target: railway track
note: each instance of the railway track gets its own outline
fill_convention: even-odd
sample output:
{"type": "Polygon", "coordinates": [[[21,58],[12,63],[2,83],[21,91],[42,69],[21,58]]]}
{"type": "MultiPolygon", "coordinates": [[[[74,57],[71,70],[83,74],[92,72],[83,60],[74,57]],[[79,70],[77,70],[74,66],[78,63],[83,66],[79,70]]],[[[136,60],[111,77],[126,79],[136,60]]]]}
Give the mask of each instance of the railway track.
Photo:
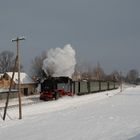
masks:
{"type": "MultiPolygon", "coordinates": [[[[23,101],[22,106],[26,106],[36,104],[38,104],[42,102],[43,104],[43,101],[39,100],[35,100],[30,102],[26,102],[24,103],[23,101]]],[[[4,120],[3,119],[3,115],[5,106],[1,106],[0,109],[0,121],[4,120]]],[[[14,105],[9,105],[8,108],[10,110],[16,110],[17,109],[19,105],[17,104],[12,104],[14,105]]],[[[13,118],[13,115],[12,115],[7,111],[6,115],[8,120],[12,120],[16,117],[14,116],[13,118]]],[[[25,100],[26,100],[26,99],[25,98],[25,100]]],[[[5,103],[4,102],[4,104],[5,104],[5,103]]]]}
{"type": "MultiPolygon", "coordinates": [[[[42,102],[44,101],[42,101],[38,99],[38,100],[24,103],[22,103],[22,106],[32,105],[33,104],[37,104],[42,102]]],[[[8,109],[12,108],[16,108],[20,105],[16,104],[12,104],[14,105],[10,105],[9,104],[8,109]]],[[[2,106],[1,108],[0,106],[0,111],[4,109],[5,107],[6,106],[2,106]]]]}

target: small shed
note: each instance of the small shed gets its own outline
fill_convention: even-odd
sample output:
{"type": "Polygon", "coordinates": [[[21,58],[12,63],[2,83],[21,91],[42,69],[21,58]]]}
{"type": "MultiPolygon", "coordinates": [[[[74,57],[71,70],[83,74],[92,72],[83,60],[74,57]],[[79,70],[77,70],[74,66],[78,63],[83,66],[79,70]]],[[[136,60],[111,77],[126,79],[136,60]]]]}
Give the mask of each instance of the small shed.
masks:
{"type": "MultiPolygon", "coordinates": [[[[29,75],[24,72],[22,72],[20,73],[20,77],[21,91],[22,95],[26,96],[31,95],[36,93],[36,87],[37,85],[32,79],[29,75]]],[[[10,81],[12,77],[13,72],[7,72],[2,76],[4,77],[0,80],[4,81],[3,84],[4,82],[3,87],[5,88],[9,88],[10,84],[10,81]]],[[[19,88],[18,87],[18,71],[17,73],[16,71],[14,76],[12,88],[15,89],[19,88]]]]}

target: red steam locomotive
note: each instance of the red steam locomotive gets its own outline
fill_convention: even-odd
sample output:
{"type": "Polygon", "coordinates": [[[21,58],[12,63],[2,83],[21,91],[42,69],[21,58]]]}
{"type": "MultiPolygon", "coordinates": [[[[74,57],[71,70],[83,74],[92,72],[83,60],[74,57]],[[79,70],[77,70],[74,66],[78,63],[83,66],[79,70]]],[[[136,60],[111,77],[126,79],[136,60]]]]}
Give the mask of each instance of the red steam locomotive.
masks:
{"type": "Polygon", "coordinates": [[[72,80],[70,78],[66,77],[47,77],[46,81],[45,79],[44,82],[41,83],[41,87],[40,100],[42,100],[46,101],[55,99],[56,100],[61,97],[64,96],[73,96],[74,94],[72,92],[72,80]]]}

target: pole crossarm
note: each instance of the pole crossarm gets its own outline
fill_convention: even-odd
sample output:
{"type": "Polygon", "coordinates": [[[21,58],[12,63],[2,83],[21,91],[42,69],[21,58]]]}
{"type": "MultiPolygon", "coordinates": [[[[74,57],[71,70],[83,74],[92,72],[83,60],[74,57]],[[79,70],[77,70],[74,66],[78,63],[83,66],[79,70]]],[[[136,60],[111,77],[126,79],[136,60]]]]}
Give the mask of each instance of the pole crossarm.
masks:
{"type": "Polygon", "coordinates": [[[25,39],[24,35],[23,37],[18,37],[14,39],[10,40],[13,42],[17,42],[21,40],[25,40],[25,39]]]}

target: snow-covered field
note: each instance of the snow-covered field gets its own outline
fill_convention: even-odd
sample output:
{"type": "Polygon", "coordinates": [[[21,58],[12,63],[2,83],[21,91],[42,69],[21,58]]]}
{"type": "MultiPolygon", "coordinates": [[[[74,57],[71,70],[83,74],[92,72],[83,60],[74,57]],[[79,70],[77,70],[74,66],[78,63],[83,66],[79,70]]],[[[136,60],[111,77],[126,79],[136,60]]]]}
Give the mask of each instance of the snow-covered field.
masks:
{"type": "MultiPolygon", "coordinates": [[[[23,106],[23,119],[18,121],[18,107],[8,109],[8,116],[5,122],[0,117],[0,140],[140,140],[140,86],[136,87],[132,87],[125,89],[120,94],[119,89],[115,90],[92,94],[82,96],[66,97],[60,99],[56,101],[42,102],[37,103],[23,106]]],[[[0,114],[3,115],[3,110],[1,110],[0,114]]]]}

